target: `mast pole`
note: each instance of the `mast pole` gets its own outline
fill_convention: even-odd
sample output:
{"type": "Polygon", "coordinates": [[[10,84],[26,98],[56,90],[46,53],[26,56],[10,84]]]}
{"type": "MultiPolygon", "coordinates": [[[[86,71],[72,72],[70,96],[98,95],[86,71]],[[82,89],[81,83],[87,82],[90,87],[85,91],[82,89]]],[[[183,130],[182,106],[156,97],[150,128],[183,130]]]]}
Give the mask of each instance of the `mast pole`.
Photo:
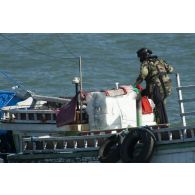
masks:
{"type": "Polygon", "coordinates": [[[82,92],[83,88],[82,79],[82,59],[80,55],[79,60],[79,67],[80,81],[80,123],[82,123],[82,92]]]}

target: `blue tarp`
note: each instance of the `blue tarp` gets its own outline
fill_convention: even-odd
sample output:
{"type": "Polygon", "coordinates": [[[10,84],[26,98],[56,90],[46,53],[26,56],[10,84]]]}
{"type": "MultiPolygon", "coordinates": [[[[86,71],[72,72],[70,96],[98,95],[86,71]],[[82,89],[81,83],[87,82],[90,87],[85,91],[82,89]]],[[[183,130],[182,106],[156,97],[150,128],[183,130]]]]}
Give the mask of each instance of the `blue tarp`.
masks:
{"type": "MultiPolygon", "coordinates": [[[[1,108],[5,106],[9,106],[16,105],[17,102],[22,101],[22,99],[16,96],[17,95],[13,92],[7,91],[1,91],[0,89],[0,118],[2,114],[1,108]]],[[[0,135],[3,134],[7,133],[6,132],[6,131],[0,129],[0,135]]]]}

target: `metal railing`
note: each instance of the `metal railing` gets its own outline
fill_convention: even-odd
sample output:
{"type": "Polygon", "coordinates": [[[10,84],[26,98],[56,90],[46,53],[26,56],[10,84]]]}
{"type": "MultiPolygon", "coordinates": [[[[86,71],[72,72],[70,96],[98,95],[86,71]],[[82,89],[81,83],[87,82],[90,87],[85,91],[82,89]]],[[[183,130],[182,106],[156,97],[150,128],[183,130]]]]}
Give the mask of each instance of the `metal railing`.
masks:
{"type": "Polygon", "coordinates": [[[183,99],[183,90],[186,90],[195,89],[195,85],[181,86],[180,77],[179,73],[176,73],[176,77],[177,85],[176,89],[178,93],[178,99],[180,110],[180,114],[182,121],[183,126],[185,127],[187,126],[186,117],[186,116],[195,115],[195,111],[187,112],[185,112],[184,103],[193,102],[195,102],[195,97],[193,98],[191,98],[183,99]]]}
{"type": "Polygon", "coordinates": [[[110,136],[110,134],[106,134],[102,135],[98,134],[100,135],[94,135],[78,136],[74,136],[52,137],[46,138],[34,137],[22,138],[22,151],[19,152],[28,153],[34,152],[33,153],[58,152],[66,152],[85,151],[98,150],[100,146],[104,141],[104,140],[110,136]]]}

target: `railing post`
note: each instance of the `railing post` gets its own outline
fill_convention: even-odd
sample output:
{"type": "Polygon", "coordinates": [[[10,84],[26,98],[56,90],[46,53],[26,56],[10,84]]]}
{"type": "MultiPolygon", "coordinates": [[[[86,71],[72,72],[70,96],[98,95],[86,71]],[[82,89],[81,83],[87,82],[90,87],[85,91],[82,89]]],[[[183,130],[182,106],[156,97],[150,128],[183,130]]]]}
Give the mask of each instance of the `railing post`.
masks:
{"type": "MultiPolygon", "coordinates": [[[[185,112],[184,107],[184,103],[182,102],[183,100],[182,93],[182,89],[180,88],[181,86],[179,73],[176,73],[176,77],[178,89],[178,96],[179,100],[180,112],[182,120],[183,126],[185,127],[187,126],[186,119],[185,115],[183,115],[185,112]]],[[[185,139],[187,133],[187,129],[184,129],[183,133],[184,133],[183,139],[185,139]]],[[[182,136],[181,134],[180,136],[182,136]]]]}
{"type": "MultiPolygon", "coordinates": [[[[180,113],[183,114],[185,113],[184,107],[184,103],[182,101],[183,99],[182,94],[182,90],[180,88],[181,86],[179,73],[176,73],[177,84],[178,88],[178,93],[179,101],[180,109],[180,113]]],[[[186,119],[184,115],[181,115],[182,119],[183,126],[186,126],[186,119]]]]}

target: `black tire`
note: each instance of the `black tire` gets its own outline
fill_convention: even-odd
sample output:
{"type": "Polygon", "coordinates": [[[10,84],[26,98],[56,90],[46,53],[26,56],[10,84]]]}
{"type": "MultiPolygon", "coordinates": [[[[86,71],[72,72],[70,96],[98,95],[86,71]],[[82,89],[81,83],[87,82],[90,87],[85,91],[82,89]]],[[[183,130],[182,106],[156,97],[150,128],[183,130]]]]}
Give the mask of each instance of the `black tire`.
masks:
{"type": "Polygon", "coordinates": [[[102,145],[101,146],[99,150],[99,153],[98,158],[100,162],[105,163],[114,163],[120,160],[120,146],[118,138],[115,134],[114,136],[112,136],[106,139],[102,145]]]}
{"type": "Polygon", "coordinates": [[[122,143],[120,151],[120,155],[122,162],[131,163],[144,163],[149,162],[153,154],[154,150],[155,140],[156,142],[155,137],[148,129],[142,128],[137,128],[131,130],[124,139],[123,143],[122,143]]]}

